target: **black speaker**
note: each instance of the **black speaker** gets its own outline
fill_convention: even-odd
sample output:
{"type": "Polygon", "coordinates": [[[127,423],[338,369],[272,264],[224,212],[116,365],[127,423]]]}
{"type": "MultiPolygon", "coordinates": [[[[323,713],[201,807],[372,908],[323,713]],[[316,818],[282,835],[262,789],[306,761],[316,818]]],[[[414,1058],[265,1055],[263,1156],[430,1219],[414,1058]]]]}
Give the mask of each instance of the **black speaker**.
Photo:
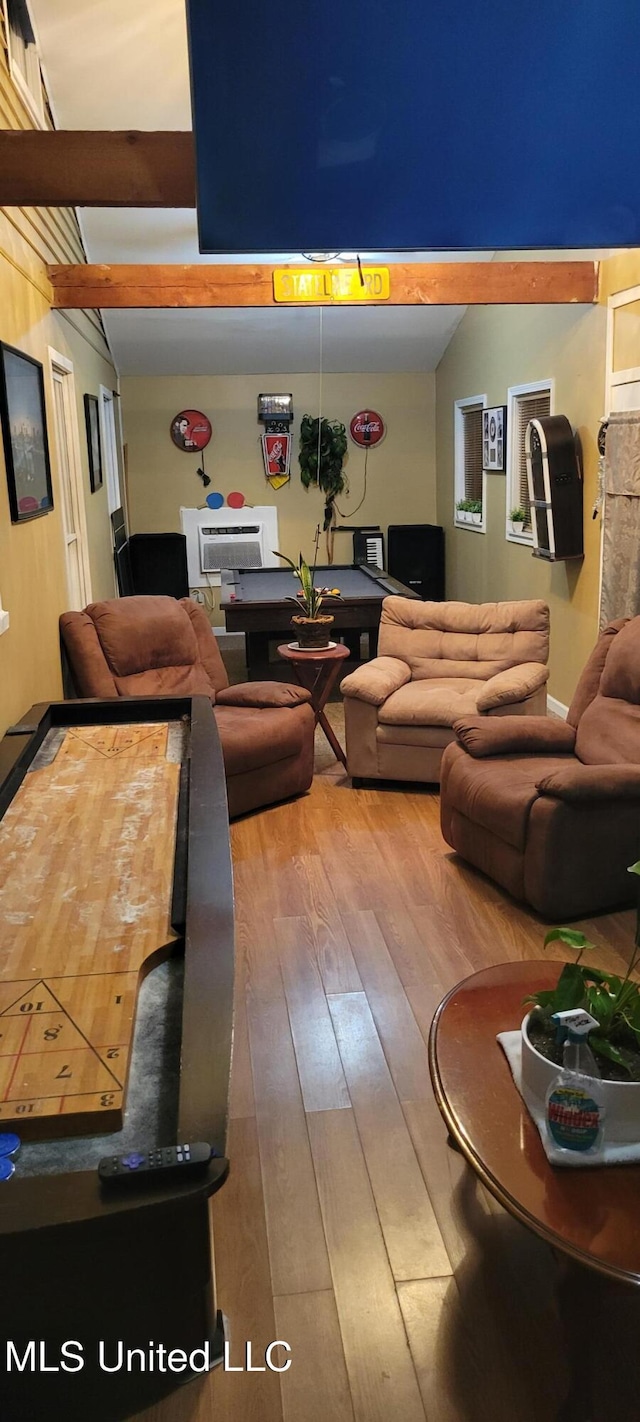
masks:
{"type": "Polygon", "coordinates": [[[571,425],[565,415],[541,417],[530,422],[525,433],[527,474],[534,540],[534,555],[552,562],[583,557],[583,485],[575,439],[571,425]]]}
{"type": "Polygon", "coordinates": [[[444,531],[442,527],[428,524],[394,525],[388,527],[387,548],[387,570],[390,575],[415,591],[423,600],[440,601],[445,597],[445,585],[444,531]]]}
{"type": "Polygon", "coordinates": [[[177,599],[188,597],[189,589],[185,535],[177,533],[158,534],[136,534],[129,537],[128,544],[132,590],[134,594],[171,596],[177,599]]]}

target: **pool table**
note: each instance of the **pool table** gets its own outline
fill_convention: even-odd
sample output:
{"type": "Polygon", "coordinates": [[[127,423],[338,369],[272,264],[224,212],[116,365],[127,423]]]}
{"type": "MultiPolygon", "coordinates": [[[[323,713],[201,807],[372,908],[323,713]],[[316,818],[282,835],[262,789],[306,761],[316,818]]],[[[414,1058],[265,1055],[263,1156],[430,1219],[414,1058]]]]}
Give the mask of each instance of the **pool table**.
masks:
{"type": "MultiPolygon", "coordinates": [[[[299,583],[291,569],[265,568],[253,570],[226,570],[221,574],[221,608],[224,612],[227,631],[245,633],[247,665],[249,677],[261,677],[269,658],[269,639],[277,637],[281,642],[283,632],[290,632],[294,641],[291,618],[295,610],[288,598],[295,598],[299,583]]],[[[360,659],[360,633],[367,632],[369,641],[369,657],[377,654],[377,640],[383,599],[392,594],[417,599],[417,593],[380,570],[362,565],[323,565],[316,568],[315,585],[340,588],[340,596],[326,598],[322,609],[334,615],[334,634],[349,645],[353,658],[360,659]]]]}

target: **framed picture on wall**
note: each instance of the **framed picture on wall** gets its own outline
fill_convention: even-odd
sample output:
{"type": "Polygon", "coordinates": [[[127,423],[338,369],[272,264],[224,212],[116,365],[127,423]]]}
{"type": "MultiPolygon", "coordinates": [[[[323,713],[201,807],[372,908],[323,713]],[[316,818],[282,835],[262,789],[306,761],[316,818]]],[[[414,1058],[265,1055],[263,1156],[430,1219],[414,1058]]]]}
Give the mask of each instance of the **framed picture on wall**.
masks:
{"type": "Polygon", "coordinates": [[[95,492],[103,486],[102,455],[100,434],[98,398],[92,395],[84,394],[84,401],[91,493],[95,492]]]}
{"type": "Polygon", "coordinates": [[[507,406],[502,406],[488,408],[483,410],[483,469],[488,472],[505,472],[505,442],[507,415],[507,406]]]}
{"type": "Polygon", "coordinates": [[[0,342],[0,416],[5,457],[11,520],[16,524],[45,514],[53,509],[53,499],[44,395],[43,368],[39,362],[8,345],[0,342]]]}

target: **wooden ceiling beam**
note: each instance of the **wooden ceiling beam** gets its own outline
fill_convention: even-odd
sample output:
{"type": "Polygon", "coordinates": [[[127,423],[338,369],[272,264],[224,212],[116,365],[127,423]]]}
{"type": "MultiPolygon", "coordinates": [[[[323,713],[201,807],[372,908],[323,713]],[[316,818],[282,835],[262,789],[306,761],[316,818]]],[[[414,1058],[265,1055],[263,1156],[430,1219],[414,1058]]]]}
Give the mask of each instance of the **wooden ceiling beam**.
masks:
{"type": "Polygon", "coordinates": [[[0,206],[39,206],[196,208],[195,160],[192,132],[0,130],[0,206]]]}
{"type": "MultiPolygon", "coordinates": [[[[87,265],[49,266],[49,273],[53,288],[53,306],[59,309],[84,308],[119,309],[161,308],[226,308],[275,306],[272,265],[87,265]]],[[[598,264],[592,261],[505,262],[497,261],[472,263],[390,264],[390,297],[386,300],[367,304],[396,305],[592,304],[598,298],[598,264]]],[[[316,305],[363,305],[361,300],[337,301],[329,297],[312,302],[316,305]]],[[[301,301],[286,304],[302,306],[310,303],[301,301]]]]}

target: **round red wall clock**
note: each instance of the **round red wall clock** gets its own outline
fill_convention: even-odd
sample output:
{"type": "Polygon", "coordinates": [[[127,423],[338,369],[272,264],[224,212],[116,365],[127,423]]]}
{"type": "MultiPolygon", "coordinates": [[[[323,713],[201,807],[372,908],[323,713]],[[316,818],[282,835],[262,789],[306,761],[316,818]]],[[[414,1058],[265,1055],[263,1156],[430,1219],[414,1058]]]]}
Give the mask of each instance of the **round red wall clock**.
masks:
{"type": "Polygon", "coordinates": [[[212,434],[212,427],[208,418],[200,411],[188,409],[178,413],[171,422],[170,429],[171,438],[176,446],[184,452],[197,452],[202,450],[209,444],[212,434]]]}
{"type": "Polygon", "coordinates": [[[386,433],[383,419],[377,412],[370,410],[363,410],[354,415],[350,423],[350,434],[355,443],[362,447],[370,447],[380,442],[386,433]]]}

